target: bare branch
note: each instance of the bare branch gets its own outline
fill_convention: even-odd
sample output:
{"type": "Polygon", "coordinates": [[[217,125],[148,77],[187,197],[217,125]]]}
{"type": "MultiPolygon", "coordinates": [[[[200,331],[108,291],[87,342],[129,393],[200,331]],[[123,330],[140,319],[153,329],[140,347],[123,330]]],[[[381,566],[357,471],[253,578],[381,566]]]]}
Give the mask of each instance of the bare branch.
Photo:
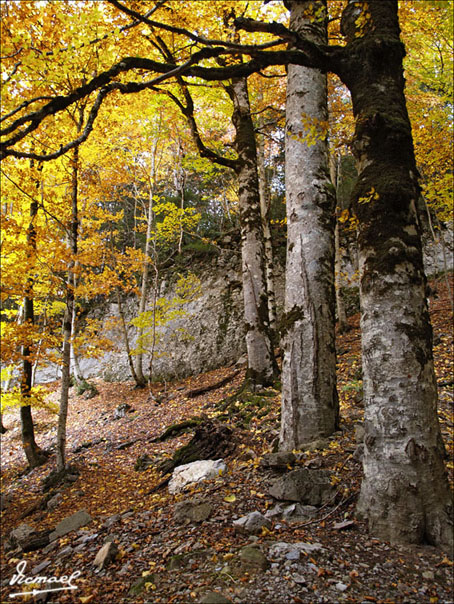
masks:
{"type": "Polygon", "coordinates": [[[11,117],[21,110],[33,103],[42,100],[50,100],[54,98],[55,97],[47,96],[43,96],[41,97],[36,97],[30,100],[24,102],[9,113],[4,116],[0,118],[0,122],[1,122],[11,117]]]}

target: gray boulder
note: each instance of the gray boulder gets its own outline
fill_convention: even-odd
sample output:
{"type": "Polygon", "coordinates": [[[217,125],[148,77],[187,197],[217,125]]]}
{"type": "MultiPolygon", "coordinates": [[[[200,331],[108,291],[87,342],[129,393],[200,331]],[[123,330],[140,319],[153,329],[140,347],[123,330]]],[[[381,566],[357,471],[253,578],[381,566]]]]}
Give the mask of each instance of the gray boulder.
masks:
{"type": "Polygon", "coordinates": [[[99,570],[103,569],[114,559],[118,552],[118,548],[114,542],[106,542],[101,548],[98,552],[93,563],[99,570]]]}
{"type": "Polygon", "coordinates": [[[296,522],[305,521],[310,519],[316,516],[318,510],[315,506],[309,505],[303,505],[299,503],[294,503],[286,507],[285,507],[282,513],[282,519],[288,522],[296,522]]]}
{"type": "Polygon", "coordinates": [[[22,544],[27,541],[34,531],[34,529],[28,525],[24,523],[15,529],[10,532],[9,538],[10,544],[14,547],[22,544]]]}
{"type": "Polygon", "coordinates": [[[264,455],[261,460],[260,464],[262,467],[271,469],[277,471],[287,471],[289,464],[290,466],[295,463],[296,459],[295,455],[290,451],[279,451],[281,452],[269,453],[264,455]]]}
{"type": "Polygon", "coordinates": [[[293,501],[302,503],[313,506],[319,506],[325,504],[333,495],[335,490],[330,482],[329,475],[326,471],[320,470],[312,470],[302,468],[290,472],[278,478],[273,481],[269,490],[269,494],[276,499],[283,501],[293,501]]]}
{"type": "Polygon", "coordinates": [[[240,557],[241,561],[245,566],[255,568],[262,570],[269,568],[270,564],[266,557],[258,547],[250,546],[246,546],[241,549],[240,553],[240,557]]]}
{"type": "Polygon", "coordinates": [[[90,523],[92,520],[91,516],[88,514],[86,510],[80,510],[74,514],[64,519],[56,526],[54,531],[50,533],[49,540],[52,541],[61,537],[90,523]]]}
{"type": "Polygon", "coordinates": [[[294,543],[278,542],[269,547],[268,554],[271,559],[277,560],[281,559],[294,560],[298,560],[302,554],[312,554],[319,551],[323,551],[323,546],[319,543],[314,543],[298,542],[294,543]]]}
{"type": "Polygon", "coordinates": [[[185,522],[198,523],[208,519],[212,512],[213,506],[206,501],[200,498],[193,498],[195,499],[180,502],[175,505],[174,512],[174,518],[176,522],[185,522]]]}
{"type": "Polygon", "coordinates": [[[263,527],[267,528],[271,528],[271,522],[263,515],[259,512],[255,511],[232,522],[237,530],[244,533],[251,534],[260,534],[263,527]]]}
{"type": "Polygon", "coordinates": [[[200,601],[200,604],[232,604],[232,601],[224,596],[224,595],[217,592],[207,592],[200,601]]]}

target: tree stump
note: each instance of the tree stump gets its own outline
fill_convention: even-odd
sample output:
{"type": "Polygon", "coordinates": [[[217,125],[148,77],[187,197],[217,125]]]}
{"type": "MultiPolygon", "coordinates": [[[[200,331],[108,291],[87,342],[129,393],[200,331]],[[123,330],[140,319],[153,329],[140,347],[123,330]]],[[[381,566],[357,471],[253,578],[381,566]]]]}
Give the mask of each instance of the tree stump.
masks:
{"type": "Polygon", "coordinates": [[[199,425],[196,429],[193,437],[188,444],[176,450],[172,458],[161,463],[158,469],[164,474],[169,474],[178,466],[196,461],[210,459],[214,460],[228,455],[234,450],[235,445],[232,439],[232,430],[224,424],[214,421],[208,420],[199,425]]]}

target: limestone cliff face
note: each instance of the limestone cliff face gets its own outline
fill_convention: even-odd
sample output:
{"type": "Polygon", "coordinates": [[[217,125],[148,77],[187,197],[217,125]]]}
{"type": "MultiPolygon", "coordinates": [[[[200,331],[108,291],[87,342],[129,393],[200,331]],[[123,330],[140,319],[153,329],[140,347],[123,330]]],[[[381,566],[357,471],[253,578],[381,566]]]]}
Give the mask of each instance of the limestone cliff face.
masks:
{"type": "MultiPolygon", "coordinates": [[[[197,273],[201,283],[201,293],[199,297],[185,306],[185,315],[168,324],[161,334],[157,349],[157,357],[154,362],[154,375],[157,380],[180,378],[201,373],[219,367],[235,363],[246,351],[239,255],[232,251],[226,251],[206,260],[202,268],[198,267],[197,273]]],[[[118,347],[118,351],[107,353],[99,359],[79,359],[85,377],[100,377],[109,381],[122,381],[131,379],[120,329],[116,329],[108,334],[118,347]]],[[[425,246],[426,273],[430,275],[444,269],[443,252],[441,246],[432,243],[425,246]]],[[[37,370],[37,383],[48,382],[60,378],[59,369],[54,365],[37,370]]],[[[283,270],[277,266],[276,290],[278,312],[283,308],[283,270]]],[[[453,265],[452,231],[447,231],[445,235],[447,267],[452,271],[453,265]]],[[[111,316],[119,316],[116,303],[95,311],[95,315],[107,321],[111,316]]],[[[137,315],[137,300],[131,298],[124,301],[127,321],[137,315]]],[[[175,286],[169,281],[162,284],[158,295],[172,297],[175,286]]],[[[349,261],[344,262],[343,270],[350,276],[349,285],[355,285],[354,278],[355,265],[349,261]]],[[[130,326],[130,336],[133,344],[134,328],[130,326]]],[[[144,369],[149,365],[146,359],[144,369]]]]}
{"type": "MultiPolygon", "coordinates": [[[[169,380],[198,374],[222,366],[233,364],[246,353],[245,330],[243,315],[243,296],[241,284],[240,259],[238,254],[228,250],[206,260],[201,268],[199,264],[196,271],[201,283],[201,289],[199,297],[182,307],[184,314],[158,330],[158,340],[153,367],[153,375],[156,380],[169,380]]],[[[121,331],[119,327],[105,333],[116,345],[119,350],[109,352],[99,359],[80,359],[81,370],[86,378],[98,376],[108,381],[122,381],[131,379],[121,331]]],[[[38,370],[37,381],[41,383],[58,379],[60,375],[58,368],[53,366],[38,370]]],[[[112,317],[118,316],[118,305],[113,303],[93,312],[95,316],[107,322],[112,317]]],[[[128,322],[138,314],[137,299],[129,298],[123,301],[124,311],[128,322]]],[[[175,292],[175,284],[172,279],[168,279],[161,284],[159,295],[172,298],[175,292]]],[[[130,326],[129,333],[132,348],[134,345],[135,327],[130,326]]],[[[148,358],[144,358],[144,373],[148,373],[148,358]]],[[[152,291],[146,308],[151,308],[152,291]]],[[[284,291],[281,283],[278,291],[284,291]]]]}
{"type": "MultiPolygon", "coordinates": [[[[158,339],[155,358],[153,362],[153,374],[156,379],[173,379],[201,373],[225,365],[234,364],[245,351],[245,334],[244,323],[242,319],[243,305],[240,277],[238,271],[228,270],[211,274],[207,271],[201,274],[201,293],[197,299],[183,306],[184,315],[171,321],[163,328],[158,329],[158,339]]],[[[101,377],[107,380],[122,380],[130,378],[125,352],[107,354],[102,362],[101,377]]],[[[127,306],[129,318],[133,318],[136,304],[130,300],[127,306]]],[[[120,330],[108,334],[114,341],[122,342],[120,330]]],[[[173,287],[171,286],[159,294],[171,298],[173,294],[173,287]]],[[[111,305],[110,314],[116,314],[116,305],[111,305]]],[[[144,368],[148,368],[148,358],[144,363],[144,368]]]]}

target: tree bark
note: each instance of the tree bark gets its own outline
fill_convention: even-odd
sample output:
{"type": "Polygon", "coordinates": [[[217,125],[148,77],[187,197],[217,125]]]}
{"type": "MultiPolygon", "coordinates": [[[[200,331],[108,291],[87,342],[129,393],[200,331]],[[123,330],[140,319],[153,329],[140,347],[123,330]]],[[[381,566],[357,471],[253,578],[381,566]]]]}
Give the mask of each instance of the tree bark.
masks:
{"type": "Polygon", "coordinates": [[[423,266],[421,240],[416,208],[420,192],[410,125],[405,102],[402,60],[406,51],[399,39],[397,0],[377,0],[366,3],[350,2],[343,15],[342,26],[348,41],[348,58],[343,67],[342,78],[351,91],[356,124],[354,146],[359,175],[354,194],[354,208],[359,221],[359,248],[362,348],[365,407],[365,430],[364,477],[357,511],[368,520],[371,533],[391,542],[418,543],[424,542],[453,547],[452,501],[442,455],[442,443],[437,414],[437,393],[432,354],[432,332],[425,295],[426,283],[423,266]]]}
{"type": "MultiPolygon", "coordinates": [[[[338,327],[339,333],[345,333],[349,329],[342,290],[342,285],[343,281],[342,276],[342,252],[340,242],[340,227],[338,217],[336,215],[335,229],[335,263],[334,267],[335,283],[335,292],[338,327]]],[[[339,175],[339,158],[331,153],[330,160],[330,172],[331,180],[336,192],[336,214],[340,209],[337,203],[338,177],[339,175]]]]}
{"type": "Polygon", "coordinates": [[[239,156],[236,171],[238,177],[242,260],[242,276],[248,362],[247,376],[250,380],[252,388],[258,388],[272,384],[277,373],[277,367],[274,355],[268,312],[268,302],[265,267],[265,252],[260,205],[260,199],[257,169],[257,154],[254,127],[251,116],[247,83],[246,78],[234,79],[227,90],[233,102],[234,109],[232,118],[236,131],[235,147],[239,156]]]}
{"type": "MultiPolygon", "coordinates": [[[[265,148],[263,135],[260,133],[257,137],[257,165],[259,184],[260,207],[261,211],[263,234],[264,240],[265,264],[269,322],[273,343],[276,341],[277,327],[276,298],[275,293],[273,251],[270,224],[270,194],[269,183],[267,177],[265,159],[265,148]]],[[[263,126],[263,117],[260,113],[258,120],[259,128],[263,126]]]]}
{"type": "MultiPolygon", "coordinates": [[[[286,120],[286,159],[287,251],[282,381],[282,405],[280,447],[283,451],[300,448],[303,444],[332,434],[338,427],[338,399],[336,387],[335,327],[334,306],[334,195],[329,173],[329,160],[327,140],[327,76],[317,70],[299,66],[288,65],[286,120]]],[[[290,28],[317,43],[326,44],[326,1],[293,0],[285,4],[291,9],[290,28]]]]}
{"type": "MultiPolygon", "coordinates": [[[[30,467],[33,468],[43,464],[48,458],[35,441],[34,426],[31,409],[31,405],[25,405],[20,408],[21,427],[22,441],[25,454],[30,467]]],[[[25,344],[22,350],[22,364],[21,395],[25,400],[30,397],[33,377],[32,346],[25,344]]],[[[23,311],[23,318],[24,324],[34,325],[34,300],[33,295],[34,281],[32,276],[28,276],[26,286],[26,294],[24,298],[23,311]]],[[[36,254],[36,235],[35,222],[38,212],[38,204],[36,200],[32,200],[30,204],[30,219],[27,231],[27,245],[29,249],[29,257],[35,258],[36,254]]],[[[38,181],[37,188],[41,185],[38,181]]]]}
{"type": "MultiPolygon", "coordinates": [[[[144,260],[140,295],[138,313],[139,317],[145,310],[148,291],[148,283],[150,268],[150,254],[152,242],[152,232],[154,212],[153,213],[156,171],[156,158],[158,141],[156,138],[152,152],[152,160],[151,173],[149,177],[149,198],[147,218],[147,228],[144,255],[144,260]]],[[[135,372],[137,377],[136,382],[138,386],[144,387],[147,381],[143,373],[143,352],[139,352],[136,357],[136,365],[135,372]]],[[[137,336],[137,346],[142,349],[143,328],[139,328],[137,336]]]]}
{"type": "Polygon", "coordinates": [[[68,266],[68,271],[66,301],[66,305],[63,322],[62,370],[61,380],[60,403],[57,431],[57,441],[56,452],[57,472],[65,470],[66,461],[66,431],[69,396],[71,364],[71,347],[72,323],[74,312],[75,296],[74,287],[75,283],[74,278],[74,270],[78,246],[78,171],[79,153],[77,147],[73,152],[72,164],[71,199],[71,220],[68,239],[71,256],[68,266]]]}
{"type": "Polygon", "coordinates": [[[137,376],[132,358],[128,332],[126,323],[125,314],[123,308],[120,290],[117,286],[116,291],[116,295],[120,320],[124,343],[127,355],[129,368],[132,376],[137,386],[139,387],[143,386],[137,376]]]}

